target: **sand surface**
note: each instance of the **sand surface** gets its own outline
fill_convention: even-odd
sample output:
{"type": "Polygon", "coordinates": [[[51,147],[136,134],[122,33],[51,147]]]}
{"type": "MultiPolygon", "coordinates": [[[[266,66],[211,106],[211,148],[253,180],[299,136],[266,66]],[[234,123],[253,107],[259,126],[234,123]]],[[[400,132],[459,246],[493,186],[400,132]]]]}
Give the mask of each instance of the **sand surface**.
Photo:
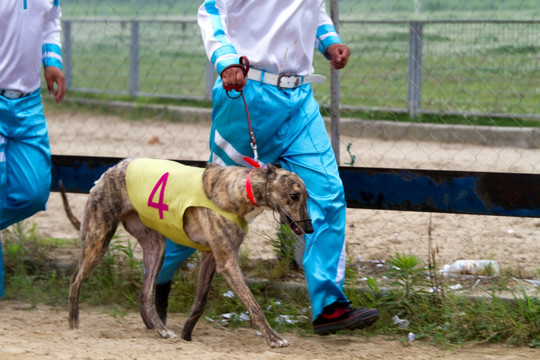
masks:
{"type": "MultiPolygon", "coordinates": [[[[536,350],[495,345],[485,346],[468,346],[455,351],[441,350],[419,340],[409,344],[398,338],[372,337],[351,334],[325,337],[283,334],[292,344],[288,349],[270,350],[253,328],[234,329],[217,326],[202,319],[195,328],[193,342],[160,339],[151,331],[146,330],[137,313],[114,314],[114,306],[97,308],[81,305],[81,329],[74,331],[68,329],[65,307],[31,306],[25,303],[4,300],[0,302],[0,359],[247,359],[434,359],[537,359],[540,353],[536,350]]],[[[350,261],[382,260],[397,252],[410,253],[428,258],[428,230],[431,222],[433,246],[437,249],[437,263],[441,266],[459,259],[492,259],[499,263],[502,271],[529,278],[538,277],[540,246],[539,235],[540,219],[364,210],[348,210],[347,241],[350,261]]],[[[173,123],[147,119],[128,121],[115,116],[92,116],[74,111],[49,113],[51,147],[54,154],[114,156],[143,156],[195,160],[207,160],[209,125],[173,123]]],[[[350,138],[344,136],[341,140],[342,163],[350,162],[355,155],[355,166],[491,171],[538,172],[540,168],[540,151],[505,147],[495,148],[470,145],[350,138]]],[[[59,194],[52,192],[47,209],[27,220],[36,224],[41,235],[75,240],[77,234],[64,215],[59,194]]],[[[243,247],[251,258],[274,258],[273,250],[264,235],[273,234],[276,223],[271,214],[265,214],[256,220],[243,247]]],[[[87,195],[69,194],[75,214],[80,216],[87,195]]],[[[185,314],[171,314],[169,324],[172,330],[179,333],[185,314]]],[[[121,237],[128,237],[125,233],[120,230],[121,237]]]]}

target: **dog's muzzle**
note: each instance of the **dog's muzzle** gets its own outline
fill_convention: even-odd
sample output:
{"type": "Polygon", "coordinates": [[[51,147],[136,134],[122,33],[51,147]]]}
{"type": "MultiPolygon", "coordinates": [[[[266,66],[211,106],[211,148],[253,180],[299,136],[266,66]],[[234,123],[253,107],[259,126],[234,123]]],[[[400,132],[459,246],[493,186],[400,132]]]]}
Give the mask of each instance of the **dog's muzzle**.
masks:
{"type": "Polygon", "coordinates": [[[288,218],[287,224],[288,222],[290,228],[298,235],[309,234],[313,233],[314,231],[312,224],[311,219],[307,219],[295,220],[289,217],[288,218]]]}

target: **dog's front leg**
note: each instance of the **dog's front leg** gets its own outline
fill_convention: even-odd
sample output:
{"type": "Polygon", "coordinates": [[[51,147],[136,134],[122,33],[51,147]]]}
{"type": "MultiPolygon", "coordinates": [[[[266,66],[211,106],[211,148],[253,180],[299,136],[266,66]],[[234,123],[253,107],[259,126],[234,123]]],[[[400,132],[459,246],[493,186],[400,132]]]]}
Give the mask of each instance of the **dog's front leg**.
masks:
{"type": "Polygon", "coordinates": [[[214,277],[216,268],[215,258],[211,252],[201,252],[200,255],[199,270],[196,295],[192,306],[190,314],[184,325],[181,336],[185,341],[191,341],[192,331],[198,320],[202,314],[209,295],[210,287],[214,277]]]}
{"type": "Polygon", "coordinates": [[[279,348],[288,346],[289,342],[282,337],[270,327],[263,312],[249,288],[244,281],[240,268],[234,256],[228,259],[224,264],[218,264],[218,270],[225,278],[235,293],[237,295],[247,308],[256,327],[261,331],[263,336],[269,345],[273,348],[279,348]]]}

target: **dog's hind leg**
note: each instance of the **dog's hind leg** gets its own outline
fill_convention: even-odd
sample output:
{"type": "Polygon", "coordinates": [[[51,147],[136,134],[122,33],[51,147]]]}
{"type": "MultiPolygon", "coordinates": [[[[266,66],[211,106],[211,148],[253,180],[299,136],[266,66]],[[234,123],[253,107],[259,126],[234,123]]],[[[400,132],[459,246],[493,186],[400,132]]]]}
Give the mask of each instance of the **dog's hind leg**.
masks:
{"type": "Polygon", "coordinates": [[[82,248],[82,252],[75,272],[72,276],[70,281],[69,302],[69,323],[71,330],[79,327],[79,300],[80,290],[82,283],[86,278],[99,263],[107,251],[108,245],[117,228],[117,223],[114,222],[104,223],[102,228],[91,228],[87,225],[92,222],[90,213],[85,219],[81,229],[82,248]]]}
{"type": "Polygon", "coordinates": [[[190,314],[183,327],[181,337],[187,341],[191,341],[192,331],[198,320],[202,314],[209,295],[210,287],[214,277],[216,269],[216,264],[212,252],[200,252],[199,272],[198,275],[197,290],[190,314]]]}
{"type": "Polygon", "coordinates": [[[178,336],[175,333],[167,329],[158,316],[155,305],[155,286],[157,277],[162,265],[165,248],[165,237],[156,231],[145,226],[141,223],[137,213],[133,212],[124,218],[123,224],[126,230],[138,240],[142,248],[143,252],[144,272],[141,293],[139,299],[141,316],[147,328],[155,330],[162,338],[174,338],[178,336]]]}

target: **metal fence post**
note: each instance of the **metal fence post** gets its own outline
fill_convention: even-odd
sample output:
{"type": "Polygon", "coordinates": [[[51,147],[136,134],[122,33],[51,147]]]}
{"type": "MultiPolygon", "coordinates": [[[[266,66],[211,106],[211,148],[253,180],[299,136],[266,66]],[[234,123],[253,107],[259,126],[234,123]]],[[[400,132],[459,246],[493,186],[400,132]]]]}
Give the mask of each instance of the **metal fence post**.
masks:
{"type": "Polygon", "coordinates": [[[63,21],[62,26],[64,30],[64,34],[62,56],[62,62],[63,72],[65,76],[66,87],[67,91],[72,89],[72,54],[71,31],[71,25],[72,25],[71,21],[63,21]]]}
{"type": "Polygon", "coordinates": [[[414,119],[421,109],[421,89],[422,67],[422,54],[423,32],[423,24],[420,22],[411,22],[410,25],[409,48],[408,73],[408,83],[407,106],[410,117],[414,119]]]}
{"type": "MultiPolygon", "coordinates": [[[[340,163],[340,152],[339,148],[340,140],[340,92],[339,71],[334,69],[330,64],[331,68],[330,72],[331,98],[331,106],[330,110],[331,124],[331,142],[337,162],[340,163]]],[[[338,0],[332,0],[330,3],[330,15],[337,32],[339,33],[339,7],[338,0]]]]}
{"type": "Polygon", "coordinates": [[[139,55],[139,22],[136,20],[132,20],[131,23],[130,63],[129,86],[129,96],[137,96],[138,90],[138,81],[139,73],[138,69],[139,55]]]}

